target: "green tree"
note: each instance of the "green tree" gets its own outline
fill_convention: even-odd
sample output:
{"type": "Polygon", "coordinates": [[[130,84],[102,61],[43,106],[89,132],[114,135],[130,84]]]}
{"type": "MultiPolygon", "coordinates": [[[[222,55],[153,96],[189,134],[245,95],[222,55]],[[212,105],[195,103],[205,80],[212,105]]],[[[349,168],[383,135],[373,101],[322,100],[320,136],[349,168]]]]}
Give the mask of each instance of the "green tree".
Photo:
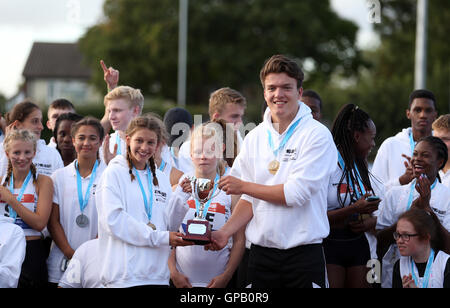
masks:
{"type": "MultiPolygon", "coordinates": [[[[188,104],[205,104],[211,91],[224,86],[229,86],[241,91],[246,95],[254,111],[259,114],[262,93],[259,78],[259,71],[265,59],[274,54],[286,54],[298,60],[299,64],[308,63],[306,87],[325,86],[334,75],[352,76],[363,63],[360,52],[355,45],[357,26],[352,22],[342,19],[331,9],[329,1],[267,0],[195,0],[189,2],[188,85],[188,104]]],[[[106,0],[104,7],[106,21],[89,29],[80,42],[81,49],[94,72],[93,82],[102,90],[105,88],[102,74],[98,63],[100,59],[120,70],[122,84],[128,84],[142,89],[146,96],[158,96],[167,99],[175,100],[177,91],[178,29],[178,1],[170,0],[106,0]]]]}
{"type": "MultiPolygon", "coordinates": [[[[414,89],[414,72],[417,4],[416,0],[398,0],[394,1],[382,1],[382,21],[374,28],[380,37],[381,43],[380,47],[373,51],[367,51],[364,58],[371,63],[371,69],[362,71],[357,86],[351,89],[346,93],[350,98],[368,111],[376,123],[378,132],[378,145],[385,139],[401,130],[402,128],[411,126],[405,114],[408,104],[409,95],[414,89]]],[[[447,34],[450,30],[450,25],[448,21],[450,17],[450,2],[445,0],[434,0],[429,2],[428,51],[427,89],[431,90],[437,97],[438,112],[442,113],[449,113],[450,93],[449,89],[450,81],[450,65],[449,60],[450,46],[447,42],[447,34]]]]}

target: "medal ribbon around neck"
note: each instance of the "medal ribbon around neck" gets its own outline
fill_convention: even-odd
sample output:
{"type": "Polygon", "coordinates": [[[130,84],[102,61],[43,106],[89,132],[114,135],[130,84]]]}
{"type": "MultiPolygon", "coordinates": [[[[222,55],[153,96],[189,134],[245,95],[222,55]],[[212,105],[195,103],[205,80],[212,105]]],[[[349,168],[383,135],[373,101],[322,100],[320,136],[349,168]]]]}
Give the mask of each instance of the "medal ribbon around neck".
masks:
{"type": "Polygon", "coordinates": [[[166,164],[167,163],[163,160],[165,159],[161,159],[161,164],[159,170],[163,172],[165,168],[166,164]]]}
{"type": "Polygon", "coordinates": [[[75,162],[75,168],[77,176],[77,185],[78,199],[81,213],[83,213],[87,205],[88,204],[90,191],[92,187],[96,177],[96,175],[98,164],[98,160],[96,160],[91,173],[91,177],[89,181],[88,186],[84,197],[83,199],[82,188],[82,180],[81,175],[79,171],[79,167],[77,159],[75,162]]]}
{"type": "MultiPolygon", "coordinates": [[[[355,186],[355,185],[351,179],[349,179],[350,181],[349,185],[350,184],[356,194],[358,199],[359,199],[366,194],[366,192],[363,184],[361,179],[361,175],[360,174],[357,166],[355,162],[354,168],[355,166],[356,173],[356,177],[358,181],[359,191],[355,186]]],[[[340,153],[338,151],[338,163],[342,170],[344,171],[345,169],[345,163],[340,153]]]]}
{"type": "MultiPolygon", "coordinates": [[[[416,179],[412,182],[410,192],[407,205],[407,211],[410,210],[410,209],[412,205],[414,192],[415,190],[415,186],[417,181],[416,179]]],[[[438,181],[437,177],[435,181],[430,187],[431,191],[436,187],[438,181]]]]}
{"type": "Polygon", "coordinates": [[[278,148],[276,150],[273,141],[272,135],[269,129],[267,130],[268,136],[269,145],[276,159],[278,156],[279,151],[283,148],[291,137],[293,135],[294,131],[301,121],[303,117],[299,119],[293,124],[291,126],[284,137],[280,144],[278,148]]]}
{"type": "Polygon", "coordinates": [[[135,171],[136,177],[138,181],[139,185],[144,201],[145,208],[147,215],[149,221],[151,221],[152,214],[153,198],[153,193],[152,174],[149,166],[147,165],[148,176],[147,179],[148,189],[150,194],[150,198],[148,200],[144,188],[144,187],[140,178],[139,173],[135,167],[133,165],[133,170],[135,171]]]}
{"type": "MultiPolygon", "coordinates": [[[[24,194],[26,188],[32,176],[32,174],[30,170],[21,188],[17,197],[17,201],[20,202],[24,194]]],[[[14,179],[13,174],[11,174],[10,185],[10,191],[13,195],[14,193],[14,179]]],[[[13,210],[12,206],[10,206],[9,211],[10,217],[16,220],[17,217],[17,213],[13,210]]]]}
{"type": "Polygon", "coordinates": [[[119,131],[117,131],[116,140],[116,144],[118,145],[117,150],[117,155],[121,155],[122,153],[122,148],[121,143],[122,141],[120,136],[119,131]]]}
{"type": "Polygon", "coordinates": [[[417,143],[414,141],[412,129],[409,136],[409,137],[411,152],[411,156],[413,155],[416,144],[417,143]]]}
{"type": "Polygon", "coordinates": [[[428,288],[429,280],[429,279],[431,275],[431,268],[434,261],[434,259],[435,253],[433,249],[431,249],[430,255],[427,263],[426,270],[424,274],[423,281],[421,285],[420,286],[419,280],[417,277],[414,269],[416,268],[414,260],[410,256],[411,260],[411,273],[417,287],[420,288],[428,288]]]}
{"type": "MultiPolygon", "coordinates": [[[[211,195],[211,199],[208,200],[204,207],[201,218],[205,219],[208,212],[208,210],[212,201],[212,197],[214,196],[214,193],[217,188],[220,177],[219,174],[216,174],[216,178],[215,176],[213,191],[211,195]]],[[[196,211],[197,217],[201,217],[199,216],[200,212],[200,208],[201,206],[199,201],[195,198],[194,199],[196,206],[196,211]]]]}

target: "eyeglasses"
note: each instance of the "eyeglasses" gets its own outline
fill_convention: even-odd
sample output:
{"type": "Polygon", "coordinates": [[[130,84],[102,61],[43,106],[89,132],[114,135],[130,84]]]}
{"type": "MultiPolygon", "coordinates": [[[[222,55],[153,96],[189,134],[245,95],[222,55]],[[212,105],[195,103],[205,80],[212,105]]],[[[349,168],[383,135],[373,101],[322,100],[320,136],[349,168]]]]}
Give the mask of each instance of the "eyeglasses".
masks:
{"type": "Polygon", "coordinates": [[[398,232],[394,232],[393,235],[394,239],[397,241],[401,238],[403,241],[408,242],[412,236],[413,237],[420,235],[418,234],[399,234],[398,232]]]}

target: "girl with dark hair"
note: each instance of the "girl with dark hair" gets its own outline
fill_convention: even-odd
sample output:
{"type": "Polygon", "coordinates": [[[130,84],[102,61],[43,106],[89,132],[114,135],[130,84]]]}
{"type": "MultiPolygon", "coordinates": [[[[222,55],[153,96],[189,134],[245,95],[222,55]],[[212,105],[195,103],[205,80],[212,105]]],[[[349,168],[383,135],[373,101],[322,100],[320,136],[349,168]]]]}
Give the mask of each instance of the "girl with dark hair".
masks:
{"type": "MultiPolygon", "coordinates": [[[[98,119],[87,117],[71,125],[71,130],[70,134],[76,156],[76,160],[64,168],[57,170],[52,176],[54,187],[53,206],[48,228],[55,244],[52,248],[47,262],[50,285],[56,287],[64,273],[69,261],[78,247],[85,242],[96,238],[98,231],[98,218],[95,200],[96,189],[106,165],[99,158],[99,149],[102,143],[104,135],[103,127],[98,119]]],[[[74,122],[64,118],[73,118],[74,114],[63,114],[57,120],[55,131],[58,131],[58,123],[61,123],[60,127],[64,126],[66,122],[74,122]]],[[[58,133],[57,144],[60,145],[58,133]]]]}
{"type": "Polygon", "coordinates": [[[445,165],[448,158],[447,148],[441,139],[430,136],[419,141],[414,149],[411,163],[413,170],[414,180],[408,185],[400,186],[391,188],[386,194],[386,198],[382,201],[377,222],[377,229],[381,230],[378,235],[378,239],[385,246],[391,245],[383,260],[383,277],[382,286],[391,288],[392,268],[394,264],[399,258],[399,252],[392,238],[392,234],[395,230],[395,224],[402,213],[412,208],[418,208],[423,209],[436,216],[440,224],[441,231],[446,234],[444,241],[448,244],[448,230],[450,230],[450,189],[440,183],[439,172],[445,165]]]}
{"type": "Polygon", "coordinates": [[[332,129],[332,135],[338,151],[338,163],[330,181],[328,196],[328,216],[331,228],[330,235],[324,241],[324,247],[327,264],[327,271],[331,288],[356,287],[367,287],[367,262],[372,258],[376,258],[376,240],[374,236],[376,221],[374,213],[377,209],[383,192],[382,185],[378,185],[368,170],[367,158],[371,150],[375,145],[374,139],[376,134],[375,125],[367,113],[352,104],[347,104],[341,109],[334,122],[332,129]],[[376,195],[372,201],[366,199],[372,195],[376,195]]]}
{"type": "Polygon", "coordinates": [[[58,117],[55,123],[53,134],[54,139],[56,142],[56,148],[60,154],[65,166],[67,166],[75,160],[77,156],[72,140],[72,135],[71,133],[72,125],[84,118],[82,116],[74,113],[64,113],[58,117]]]}
{"type": "Polygon", "coordinates": [[[162,133],[159,125],[153,118],[142,116],[133,119],[126,130],[126,155],[117,155],[111,160],[103,175],[96,193],[96,201],[99,218],[99,251],[104,252],[100,278],[104,287],[169,286],[170,273],[167,264],[171,246],[187,245],[192,244],[182,240],[182,234],[177,232],[168,232],[168,218],[166,214],[166,207],[173,191],[166,175],[155,167],[154,155],[161,142],[162,133]]]}
{"type": "Polygon", "coordinates": [[[450,256],[442,251],[442,239],[439,230],[440,221],[436,221],[436,216],[429,213],[421,209],[413,208],[401,215],[396,225],[396,230],[393,234],[401,255],[400,260],[395,263],[393,273],[393,288],[450,288],[450,256]]]}
{"type": "MultiPolygon", "coordinates": [[[[57,169],[64,167],[63,162],[58,152],[53,148],[47,146],[44,140],[40,139],[43,128],[42,121],[42,112],[37,105],[29,101],[24,101],[14,106],[14,108],[5,116],[7,125],[6,133],[18,129],[26,129],[31,131],[35,135],[37,142],[36,156],[34,157],[33,162],[35,165],[38,173],[50,176],[57,169]]],[[[0,143],[0,175],[5,173],[8,164],[8,160],[4,154],[3,148],[0,143]]]]}
{"type": "Polygon", "coordinates": [[[20,130],[16,129],[11,131],[7,134],[3,144],[5,148],[8,161],[7,173],[1,178],[0,194],[1,198],[0,203],[0,216],[10,217],[15,221],[13,222],[23,228],[26,239],[26,253],[22,268],[18,286],[26,288],[46,287],[47,283],[46,250],[43,240],[41,238],[41,233],[46,226],[50,215],[53,192],[53,186],[50,178],[43,175],[38,175],[33,163],[33,159],[36,153],[36,137],[34,133],[27,130],[20,130]]]}

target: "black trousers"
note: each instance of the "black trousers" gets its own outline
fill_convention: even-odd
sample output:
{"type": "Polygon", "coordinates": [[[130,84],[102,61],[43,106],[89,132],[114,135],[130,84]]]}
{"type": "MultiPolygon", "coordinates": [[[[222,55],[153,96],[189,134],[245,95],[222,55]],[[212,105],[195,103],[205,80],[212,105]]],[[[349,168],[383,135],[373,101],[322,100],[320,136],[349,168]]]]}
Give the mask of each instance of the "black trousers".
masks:
{"type": "Polygon", "coordinates": [[[323,248],[321,244],[308,245],[300,246],[285,250],[283,250],[252,245],[250,251],[248,267],[248,281],[252,284],[252,288],[308,288],[319,287],[323,288],[327,287],[326,268],[323,248]]]}
{"type": "Polygon", "coordinates": [[[48,274],[46,261],[47,257],[46,247],[44,241],[39,239],[40,240],[30,240],[26,242],[26,253],[24,261],[22,265],[21,274],[19,279],[18,288],[46,288],[48,283],[48,274]]]}

